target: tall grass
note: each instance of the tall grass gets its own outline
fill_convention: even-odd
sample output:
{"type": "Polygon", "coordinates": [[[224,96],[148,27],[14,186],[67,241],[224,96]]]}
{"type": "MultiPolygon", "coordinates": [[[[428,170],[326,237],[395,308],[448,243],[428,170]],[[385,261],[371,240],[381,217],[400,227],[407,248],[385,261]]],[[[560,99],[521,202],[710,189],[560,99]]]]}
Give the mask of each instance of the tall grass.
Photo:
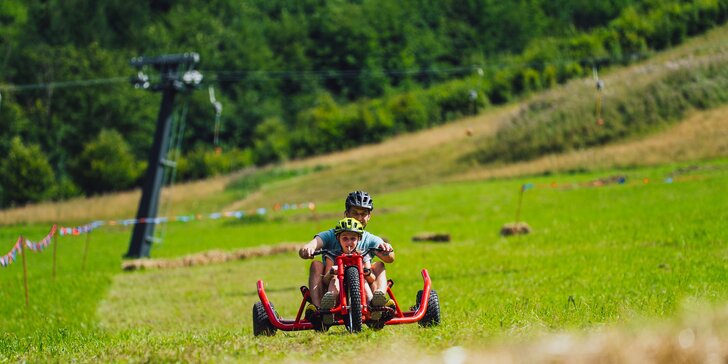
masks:
{"type": "Polygon", "coordinates": [[[643,166],[666,164],[705,160],[728,155],[728,119],[724,116],[728,114],[728,106],[702,112],[695,112],[675,126],[644,138],[636,138],[597,148],[539,157],[533,160],[484,168],[474,168],[455,176],[451,180],[475,180],[493,178],[503,178],[528,175],[540,175],[566,171],[591,171],[615,168],[631,168],[643,166]]]}
{"type": "Polygon", "coordinates": [[[633,72],[630,80],[619,80],[607,78],[607,92],[603,95],[583,84],[561,93],[539,98],[525,105],[519,114],[493,136],[482,141],[480,148],[474,155],[480,163],[524,161],[547,154],[560,153],[601,145],[635,135],[646,134],[682,119],[689,110],[711,108],[728,102],[728,59],[721,55],[713,55],[672,63],[665,66],[644,67],[642,72],[633,72]],[[596,102],[603,102],[603,114],[595,114],[596,102]],[[601,100],[582,96],[592,94],[601,100]]]}
{"type": "MultiPolygon", "coordinates": [[[[118,273],[124,246],[128,240],[129,232],[110,229],[103,229],[86,236],[69,236],[58,238],[43,252],[26,251],[26,258],[29,304],[26,308],[22,256],[18,255],[16,262],[5,268],[0,268],[0,313],[3,319],[0,324],[0,361],[34,352],[41,354],[33,360],[45,360],[66,355],[72,357],[80,351],[96,345],[102,346],[105,334],[99,330],[96,307],[106,294],[114,275],[118,273]],[[86,238],[89,238],[88,259],[84,267],[83,255],[86,238]],[[56,248],[56,277],[53,279],[53,252],[56,248]]],[[[27,225],[3,228],[0,236],[17,235],[36,241],[48,233],[48,225],[27,225]]]]}

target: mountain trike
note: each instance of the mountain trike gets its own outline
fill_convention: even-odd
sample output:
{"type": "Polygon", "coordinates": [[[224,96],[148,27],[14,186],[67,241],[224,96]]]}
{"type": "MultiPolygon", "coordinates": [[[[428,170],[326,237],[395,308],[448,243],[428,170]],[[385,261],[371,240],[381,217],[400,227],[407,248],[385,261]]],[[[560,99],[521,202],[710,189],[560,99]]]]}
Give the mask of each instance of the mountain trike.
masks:
{"type": "MultiPolygon", "coordinates": [[[[331,326],[344,325],[348,331],[353,333],[360,332],[363,324],[376,331],[387,325],[407,324],[416,322],[423,327],[439,325],[441,319],[438,294],[431,287],[431,281],[426,268],[421,271],[425,286],[417,294],[415,305],[407,311],[403,311],[392,290],[394,282],[390,279],[387,283],[387,293],[394,303],[394,307],[373,307],[367,304],[367,297],[364,285],[369,284],[364,280],[363,258],[367,253],[354,251],[350,253],[342,252],[334,258],[336,270],[334,279],[339,279],[339,303],[329,310],[319,309],[309,318],[304,317],[304,308],[310,301],[311,291],[305,286],[300,286],[302,300],[295,319],[284,319],[280,317],[266,295],[262,279],[257,281],[257,289],[260,300],[253,305],[253,331],[255,336],[262,335],[273,336],[277,330],[290,331],[308,330],[327,331],[331,326]],[[325,324],[321,316],[334,314],[331,324],[325,324]],[[371,319],[373,311],[383,311],[378,320],[371,319]]],[[[316,254],[331,254],[328,250],[318,250],[316,254]]]]}

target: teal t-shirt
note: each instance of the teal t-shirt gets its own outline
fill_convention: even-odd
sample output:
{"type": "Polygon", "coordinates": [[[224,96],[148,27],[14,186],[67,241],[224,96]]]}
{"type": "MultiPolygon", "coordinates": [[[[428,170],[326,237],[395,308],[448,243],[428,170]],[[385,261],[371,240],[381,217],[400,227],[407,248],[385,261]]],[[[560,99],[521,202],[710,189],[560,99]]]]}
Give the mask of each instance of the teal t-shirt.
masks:
{"type": "MultiPolygon", "coordinates": [[[[329,250],[331,252],[335,255],[339,255],[342,249],[336,237],[333,229],[332,229],[315,234],[323,240],[323,249],[329,250]]],[[[370,249],[376,249],[379,245],[384,243],[383,239],[366,231],[363,232],[362,238],[357,245],[357,250],[361,252],[370,249]]],[[[371,250],[368,255],[370,260],[375,257],[375,252],[371,250]]]]}

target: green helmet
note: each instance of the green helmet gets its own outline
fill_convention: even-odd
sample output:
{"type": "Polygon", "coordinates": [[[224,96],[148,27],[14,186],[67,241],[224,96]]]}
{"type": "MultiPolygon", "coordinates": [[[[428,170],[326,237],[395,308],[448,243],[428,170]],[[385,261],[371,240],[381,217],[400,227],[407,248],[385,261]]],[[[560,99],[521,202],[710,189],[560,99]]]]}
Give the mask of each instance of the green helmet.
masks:
{"type": "Polygon", "coordinates": [[[337,237],[343,232],[348,231],[357,233],[361,239],[364,229],[362,223],[357,220],[353,218],[344,218],[338,222],[334,230],[334,232],[337,237]]]}

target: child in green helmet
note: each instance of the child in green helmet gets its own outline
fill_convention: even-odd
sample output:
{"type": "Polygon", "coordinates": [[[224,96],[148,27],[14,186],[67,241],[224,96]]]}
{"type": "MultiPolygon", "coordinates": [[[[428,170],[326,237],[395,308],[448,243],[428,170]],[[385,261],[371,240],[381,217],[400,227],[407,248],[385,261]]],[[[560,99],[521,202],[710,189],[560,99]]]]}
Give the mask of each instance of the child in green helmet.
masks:
{"type": "MultiPolygon", "coordinates": [[[[365,276],[373,293],[368,292],[367,295],[372,306],[380,306],[385,305],[389,306],[394,303],[386,296],[387,281],[384,263],[392,263],[395,257],[392,246],[388,243],[384,242],[381,238],[364,230],[358,241],[361,251],[376,248],[381,250],[369,254],[367,266],[369,274],[365,276]],[[370,259],[376,256],[383,261],[372,264],[370,259]]],[[[317,307],[323,307],[322,301],[330,283],[330,275],[325,283],[323,278],[325,278],[333,265],[333,260],[327,265],[327,259],[322,257],[323,261],[315,261],[311,263],[309,275],[309,287],[311,291],[311,304],[307,309],[307,314],[310,310],[315,311],[317,307]]],[[[363,191],[353,191],[346,197],[344,214],[346,218],[352,218],[361,223],[362,228],[365,228],[370,219],[373,208],[373,200],[369,194],[363,191]]],[[[329,229],[315,235],[313,240],[303,246],[299,251],[299,256],[304,259],[314,259],[313,253],[317,250],[322,249],[333,251],[341,251],[341,244],[335,233],[335,229],[329,229]]],[[[334,298],[334,303],[330,303],[327,298],[326,306],[335,304],[336,295],[334,298]]]]}
{"type": "MultiPolygon", "coordinates": [[[[357,247],[364,231],[363,226],[359,221],[353,218],[344,218],[338,222],[334,230],[336,238],[339,243],[339,252],[350,253],[357,251],[357,247]]],[[[323,277],[323,285],[328,288],[321,301],[321,310],[327,310],[334,307],[339,296],[339,280],[335,278],[336,267],[332,258],[328,256],[324,258],[325,262],[325,267],[324,271],[329,273],[323,277]]],[[[330,325],[333,321],[333,316],[329,314],[323,317],[324,324],[330,325]]],[[[371,258],[364,262],[365,268],[371,270],[371,258]]],[[[368,297],[372,294],[368,292],[368,297]]],[[[369,288],[367,284],[365,287],[369,288]]]]}

